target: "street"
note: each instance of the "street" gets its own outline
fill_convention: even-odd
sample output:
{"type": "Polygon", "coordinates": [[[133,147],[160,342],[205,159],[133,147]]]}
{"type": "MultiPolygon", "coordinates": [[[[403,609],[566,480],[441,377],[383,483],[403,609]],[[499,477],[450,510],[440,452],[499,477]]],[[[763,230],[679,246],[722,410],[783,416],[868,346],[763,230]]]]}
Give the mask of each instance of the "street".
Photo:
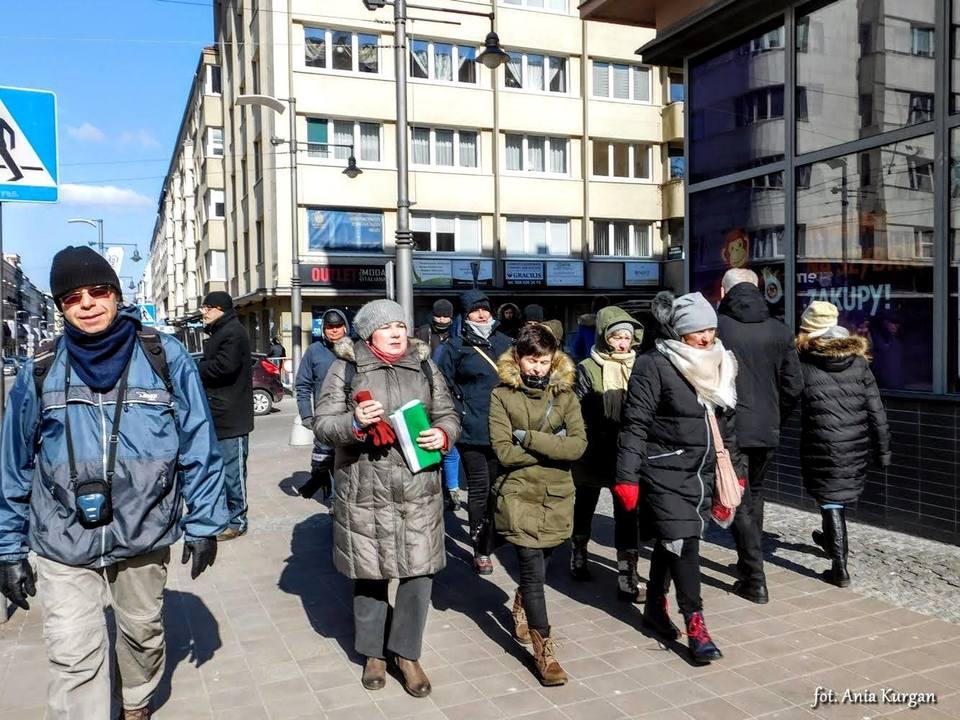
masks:
{"type": "MultiPolygon", "coordinates": [[[[808,546],[815,515],[768,504],[770,604],[757,607],[731,594],[730,565],[736,558],[721,533],[712,533],[704,547],[704,605],[711,631],[726,657],[707,667],[692,666],[680,644],[664,650],[641,633],[640,607],[619,603],[614,596],[616,568],[608,494],[595,521],[598,542],[591,544],[594,580],[580,585],[569,580],[566,551],[558,552],[549,574],[547,596],[560,657],[572,680],[565,688],[541,688],[531,672],[531,652],[511,639],[509,607],[513,596],[516,562],[510,549],[500,550],[495,574],[481,580],[471,569],[463,509],[448,521],[448,567],[437,576],[422,661],[435,689],[427,700],[409,698],[394,677],[382,691],[370,692],[360,686],[361,664],[352,647],[351,584],[332,569],[330,517],[326,505],[294,495],[293,488],[305,480],[309,449],[286,446],[296,403],[287,397],[272,416],[257,419],[249,457],[250,533],[221,546],[215,566],[193,583],[179,560],[180,545],[174,546],[166,599],[167,663],[154,717],[160,720],[323,718],[416,718],[470,720],[518,717],[603,720],[641,716],[660,720],[866,718],[912,713],[906,717],[937,720],[960,717],[960,628],[955,593],[958,548],[910,539],[915,555],[933,558],[943,577],[922,566],[913,568],[930,602],[917,613],[906,587],[883,579],[897,565],[870,560],[904,536],[860,526],[851,530],[853,587],[845,591],[825,584],[813,575],[828,563],[808,546]],[[907,696],[881,692],[887,687],[899,692],[934,693],[937,702],[909,710],[907,696]],[[843,698],[846,689],[876,692],[873,704],[869,695],[843,698]],[[833,690],[835,700],[812,709],[818,689],[823,700],[833,690]]],[[[45,717],[46,665],[38,612],[16,612],[0,630],[0,720],[33,720],[45,717]]]]}

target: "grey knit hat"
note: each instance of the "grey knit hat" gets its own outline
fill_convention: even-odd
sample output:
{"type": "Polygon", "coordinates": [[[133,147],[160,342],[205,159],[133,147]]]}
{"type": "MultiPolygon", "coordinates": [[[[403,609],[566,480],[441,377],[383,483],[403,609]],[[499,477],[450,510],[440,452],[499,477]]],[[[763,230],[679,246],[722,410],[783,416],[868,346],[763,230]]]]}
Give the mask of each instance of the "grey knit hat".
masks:
{"type": "Polygon", "coordinates": [[[619,332],[624,331],[628,332],[632,337],[636,328],[633,323],[624,321],[612,324],[607,328],[604,334],[606,339],[619,332]]]}
{"type": "Polygon", "coordinates": [[[673,318],[672,325],[678,335],[682,336],[711,328],[716,328],[718,324],[717,312],[699,291],[681,296],[673,302],[673,318]]]}
{"type": "Polygon", "coordinates": [[[353,328],[361,339],[368,340],[376,329],[393,322],[406,323],[405,313],[402,307],[394,301],[387,299],[379,299],[367,303],[357,312],[353,320],[353,328]]]}

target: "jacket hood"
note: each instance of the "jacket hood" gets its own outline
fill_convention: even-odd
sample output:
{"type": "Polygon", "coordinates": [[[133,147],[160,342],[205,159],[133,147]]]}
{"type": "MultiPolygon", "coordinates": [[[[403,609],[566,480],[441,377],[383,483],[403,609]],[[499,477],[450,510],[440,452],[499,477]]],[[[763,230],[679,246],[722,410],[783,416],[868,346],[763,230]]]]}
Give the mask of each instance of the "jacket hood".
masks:
{"type": "Polygon", "coordinates": [[[869,361],[870,357],[869,352],[870,348],[869,341],[865,337],[854,335],[844,338],[810,338],[805,334],[801,334],[797,339],[797,347],[799,352],[808,354],[828,359],[842,359],[860,356],[869,361]]]}
{"type": "Polygon", "coordinates": [[[516,304],[511,302],[507,302],[500,305],[497,310],[496,314],[498,318],[502,320],[503,311],[508,308],[512,308],[515,312],[517,318],[520,318],[522,315],[520,307],[516,304]]]}
{"type": "MultiPolygon", "coordinates": [[[[381,363],[366,345],[366,340],[353,340],[347,336],[336,342],[333,347],[333,351],[338,358],[358,365],[366,359],[373,358],[376,363],[381,363]]],[[[429,344],[412,337],[408,339],[408,350],[402,359],[415,357],[418,364],[430,358],[431,353],[429,344]]]]}
{"type": "Polygon", "coordinates": [[[578,322],[578,326],[591,328],[596,326],[597,321],[597,317],[595,313],[586,313],[579,316],[577,322],[578,322]]]}
{"type": "MultiPolygon", "coordinates": [[[[572,389],[576,374],[576,367],[572,359],[565,352],[559,351],[555,354],[551,370],[551,376],[546,389],[556,395],[572,389]]],[[[502,354],[497,362],[498,374],[502,384],[516,390],[523,390],[523,385],[518,361],[512,348],[502,354]]]]}
{"type": "Polygon", "coordinates": [[[657,292],[651,303],[651,313],[659,325],[661,335],[666,338],[673,339],[680,339],[673,327],[673,305],[675,298],[674,294],[667,290],[657,292]]]}
{"type": "Polygon", "coordinates": [[[477,289],[470,289],[461,294],[460,299],[462,307],[462,313],[465,317],[472,307],[481,302],[485,301],[492,310],[492,304],[487,294],[481,290],[477,289]]]}
{"type": "Polygon", "coordinates": [[[601,309],[597,312],[595,320],[596,324],[596,344],[606,349],[605,333],[613,325],[621,323],[630,323],[634,328],[634,342],[638,344],[642,341],[644,328],[642,324],[623,309],[617,306],[609,306],[601,309]]]}
{"type": "Polygon", "coordinates": [[[345,337],[349,337],[352,329],[349,321],[345,313],[339,309],[335,308],[330,308],[322,314],[319,330],[319,334],[313,336],[320,339],[325,339],[323,333],[324,326],[323,317],[329,312],[337,314],[343,321],[345,328],[345,337]]]}
{"type": "Polygon", "coordinates": [[[761,323],[770,318],[769,307],[758,287],[748,282],[744,282],[736,285],[726,293],[718,308],[718,314],[722,314],[742,323],[761,323]]]}

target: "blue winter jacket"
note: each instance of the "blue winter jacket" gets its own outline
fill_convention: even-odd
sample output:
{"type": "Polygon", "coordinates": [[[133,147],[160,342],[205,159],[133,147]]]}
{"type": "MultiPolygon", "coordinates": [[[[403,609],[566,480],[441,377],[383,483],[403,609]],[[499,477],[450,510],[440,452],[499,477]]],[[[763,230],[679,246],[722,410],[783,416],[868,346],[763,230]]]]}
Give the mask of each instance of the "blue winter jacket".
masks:
{"type": "Polygon", "coordinates": [[[2,429],[2,479],[0,483],[0,562],[24,558],[31,549],[41,556],[70,566],[98,568],[171,545],[185,532],[189,538],[214,537],[224,530],[228,521],[222,463],[212,419],[196,365],[184,347],[172,336],[160,335],[173,387],[172,397],[150,365],[139,342],[134,347],[119,430],[119,441],[112,489],[113,521],[99,528],[85,529],[77,518],[70,479],[64,420],[69,415],[79,481],[104,478],[108,444],[119,387],[101,395],[88,387],[72,372],[68,398],[64,396],[67,353],[61,341],[42,388],[42,399],[37,397],[31,359],[21,370],[10,393],[2,429]]]}
{"type": "MultiPolygon", "coordinates": [[[[302,421],[314,417],[314,405],[320,396],[320,391],[329,368],[337,358],[323,338],[321,325],[321,338],[311,344],[305,352],[296,376],[295,383],[298,411],[302,421]]],[[[345,314],[337,309],[332,309],[343,318],[347,335],[350,335],[350,326],[345,314]]]]}

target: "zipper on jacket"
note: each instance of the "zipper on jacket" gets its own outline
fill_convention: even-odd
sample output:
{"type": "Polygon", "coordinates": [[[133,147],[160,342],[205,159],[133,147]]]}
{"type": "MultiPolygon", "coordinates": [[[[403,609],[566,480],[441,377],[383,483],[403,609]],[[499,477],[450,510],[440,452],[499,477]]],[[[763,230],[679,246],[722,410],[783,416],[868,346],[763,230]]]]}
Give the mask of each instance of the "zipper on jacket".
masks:
{"type": "Polygon", "coordinates": [[[677,456],[681,455],[686,451],[683,449],[679,449],[674,451],[660,454],[653,456],[648,456],[647,461],[659,459],[671,456],[677,456]]]}
{"type": "Polygon", "coordinates": [[[703,468],[712,445],[712,439],[708,413],[711,411],[707,408],[704,415],[704,420],[706,428],[706,434],[707,440],[706,449],[697,472],[697,476],[700,483],[701,493],[697,508],[698,515],[701,523],[701,537],[705,529],[701,508],[705,495],[705,487],[703,482],[702,473],[703,468]]]}
{"type": "MultiPolygon", "coordinates": [[[[98,402],[100,410],[102,457],[102,467],[103,479],[105,486],[107,483],[106,471],[107,463],[107,444],[106,425],[103,404],[103,395],[101,392],[98,396],[98,402]]],[[[106,526],[102,526],[100,534],[100,566],[104,568],[105,564],[104,556],[105,552],[105,534],[106,526]]]]}

